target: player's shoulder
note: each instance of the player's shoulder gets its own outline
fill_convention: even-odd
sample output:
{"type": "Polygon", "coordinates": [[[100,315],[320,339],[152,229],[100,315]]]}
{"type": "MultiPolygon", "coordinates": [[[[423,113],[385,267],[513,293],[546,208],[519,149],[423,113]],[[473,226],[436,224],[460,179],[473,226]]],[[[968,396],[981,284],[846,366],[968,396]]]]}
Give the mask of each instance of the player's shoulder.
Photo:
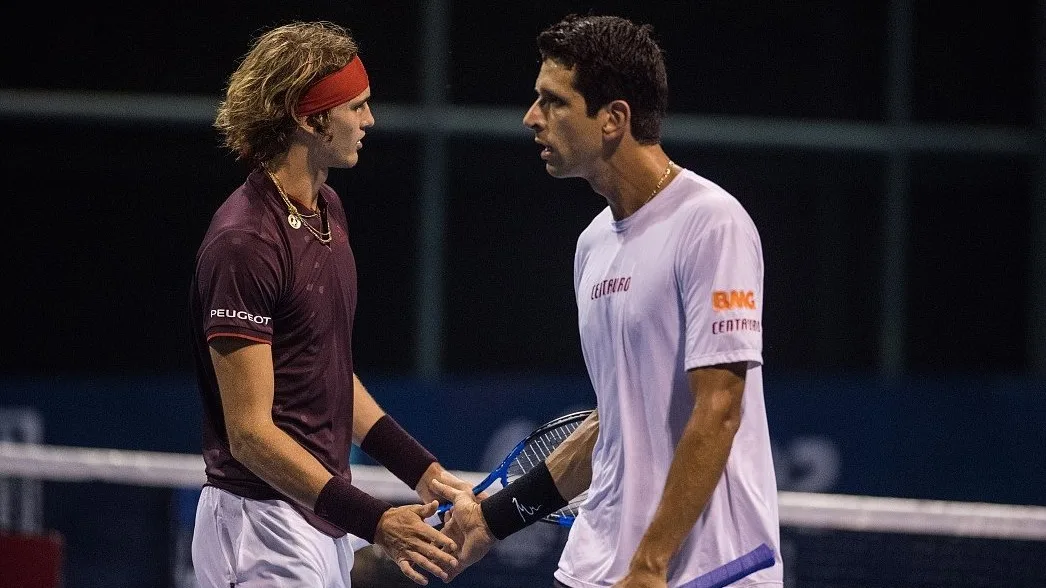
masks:
{"type": "Polygon", "coordinates": [[[607,233],[611,231],[613,216],[610,208],[608,205],[596,215],[580,233],[577,242],[578,248],[580,249],[587,245],[599,240],[607,233]]]}
{"type": "Polygon", "coordinates": [[[684,169],[679,176],[680,208],[696,214],[701,213],[712,215],[746,213],[742,204],[734,194],[716,182],[689,169],[684,169]]]}
{"type": "Polygon", "coordinates": [[[251,182],[247,181],[230,194],[215,211],[201,244],[200,253],[217,248],[262,247],[266,249],[276,247],[281,241],[279,228],[265,198],[251,182]]]}
{"type": "Polygon", "coordinates": [[[754,229],[755,225],[742,203],[734,194],[715,182],[684,167],[678,179],[677,196],[679,220],[688,223],[697,223],[705,226],[727,224],[737,224],[754,229]]]}

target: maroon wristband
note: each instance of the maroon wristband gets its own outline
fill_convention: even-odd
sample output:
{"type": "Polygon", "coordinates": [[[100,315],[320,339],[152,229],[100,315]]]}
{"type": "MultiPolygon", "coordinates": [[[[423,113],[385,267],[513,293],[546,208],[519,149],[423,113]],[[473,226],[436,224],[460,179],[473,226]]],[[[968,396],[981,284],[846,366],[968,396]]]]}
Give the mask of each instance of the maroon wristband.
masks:
{"type": "Polygon", "coordinates": [[[438,460],[408,433],[392,418],[386,413],[370,429],[360,445],[361,449],[385,467],[394,475],[414,490],[427,468],[438,460]]]}
{"type": "Polygon", "coordinates": [[[380,518],[392,505],[374,497],[353,486],[347,477],[333,476],[321,490],[315,504],[314,511],[316,515],[346,531],[373,543],[380,518]]]}

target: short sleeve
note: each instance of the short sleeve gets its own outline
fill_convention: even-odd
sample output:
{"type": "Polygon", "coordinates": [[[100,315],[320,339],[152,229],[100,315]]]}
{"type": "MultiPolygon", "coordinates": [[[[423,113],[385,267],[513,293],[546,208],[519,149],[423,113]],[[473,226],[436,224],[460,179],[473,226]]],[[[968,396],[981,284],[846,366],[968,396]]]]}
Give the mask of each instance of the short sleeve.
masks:
{"type": "Polygon", "coordinates": [[[684,241],[677,264],[677,274],[685,318],[686,339],[685,360],[686,369],[743,361],[762,363],[763,258],[758,233],[748,219],[725,216],[704,227],[694,224],[684,241]]]}
{"type": "Polygon", "coordinates": [[[234,336],[264,343],[272,343],[274,309],[282,288],[283,279],[277,249],[271,244],[252,232],[232,230],[219,235],[202,250],[197,261],[196,278],[203,329],[208,341],[220,336],[234,336]]]}

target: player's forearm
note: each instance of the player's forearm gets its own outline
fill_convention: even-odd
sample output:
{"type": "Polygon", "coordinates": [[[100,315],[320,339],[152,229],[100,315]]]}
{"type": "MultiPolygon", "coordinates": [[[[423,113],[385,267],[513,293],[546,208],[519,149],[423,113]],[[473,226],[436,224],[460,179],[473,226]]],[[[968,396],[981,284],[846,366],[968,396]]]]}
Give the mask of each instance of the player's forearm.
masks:
{"type": "Polygon", "coordinates": [[[270,346],[232,337],[224,337],[212,340],[210,353],[220,391],[230,451],[234,458],[267,483],[296,502],[311,508],[320,490],[332,476],[320,462],[273,422],[274,373],[270,346]]]}
{"type": "Polygon", "coordinates": [[[282,430],[273,426],[253,428],[237,434],[235,455],[239,461],[271,486],[299,504],[314,511],[317,515],[345,531],[374,542],[384,514],[393,506],[354,487],[347,477],[339,475],[332,476],[320,462],[282,430]]]}
{"type": "Polygon", "coordinates": [[[399,479],[415,490],[422,489],[418,496],[426,497],[428,494],[426,473],[431,477],[442,472],[442,468],[431,453],[382,409],[354,374],[354,391],[353,438],[355,443],[366,453],[384,466],[399,479]]]}
{"type": "Polygon", "coordinates": [[[385,413],[364,386],[358,377],[354,373],[353,378],[354,389],[353,394],[353,426],[352,433],[354,444],[360,445],[373,426],[385,413]]]}
{"type": "Polygon", "coordinates": [[[661,499],[654,517],[642,539],[632,560],[632,567],[650,570],[662,575],[666,572],[669,562],[693,527],[706,506],[723,472],[737,428],[736,421],[726,418],[716,418],[714,424],[709,424],[709,418],[695,411],[691,418],[675,451],[661,499]]]}
{"type": "Polygon", "coordinates": [[[273,424],[267,425],[262,424],[234,433],[230,430],[230,447],[234,457],[253,473],[277,490],[305,507],[312,509],[321,489],[330,479],[332,475],[319,461],[284,432],[273,424]]]}
{"type": "Polygon", "coordinates": [[[546,460],[546,465],[561,496],[568,501],[576,497],[590,485],[592,473],[591,464],[592,451],[598,436],[599,425],[598,412],[594,410],[571,434],[562,444],[553,451],[546,460]]]}

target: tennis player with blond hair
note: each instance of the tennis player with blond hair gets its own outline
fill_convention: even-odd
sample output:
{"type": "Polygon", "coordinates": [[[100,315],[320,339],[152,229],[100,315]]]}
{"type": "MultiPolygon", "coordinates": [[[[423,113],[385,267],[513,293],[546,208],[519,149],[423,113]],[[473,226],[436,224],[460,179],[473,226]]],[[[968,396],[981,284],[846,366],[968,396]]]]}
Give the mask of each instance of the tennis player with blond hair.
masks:
{"type": "Polygon", "coordinates": [[[349,587],[355,537],[380,545],[405,574],[420,585],[429,582],[423,571],[444,579],[456,565],[456,544],[425,521],[437,511],[428,482],[438,476],[458,488],[470,486],[449,474],[427,450],[382,410],[354,373],[352,339],[358,278],[345,213],[338,195],[325,183],[330,168],[352,168],[357,164],[367,131],[375,122],[369,103],[372,88],[354,40],[346,28],[327,22],[295,22],[266,31],[257,38],[230,77],[215,123],[229,148],[255,168],[217,210],[198,250],[190,297],[190,318],[199,386],[204,408],[203,452],[207,478],[198,506],[192,548],[194,570],[202,587],[349,587]],[[417,492],[424,503],[395,507],[353,486],[348,460],[353,442],[417,492]]]}

